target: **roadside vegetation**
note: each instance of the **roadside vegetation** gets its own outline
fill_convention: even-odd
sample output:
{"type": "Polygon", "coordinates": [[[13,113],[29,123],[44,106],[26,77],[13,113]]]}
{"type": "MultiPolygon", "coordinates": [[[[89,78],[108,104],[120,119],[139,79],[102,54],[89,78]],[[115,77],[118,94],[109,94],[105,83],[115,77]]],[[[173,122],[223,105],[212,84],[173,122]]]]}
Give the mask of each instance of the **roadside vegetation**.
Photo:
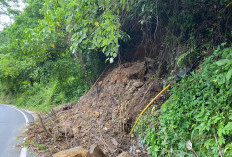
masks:
{"type": "Polygon", "coordinates": [[[212,156],[232,156],[232,144],[230,139],[232,127],[232,79],[231,81],[232,73],[232,47],[224,48],[219,46],[210,57],[207,58],[199,67],[196,72],[192,72],[190,76],[183,78],[183,80],[177,84],[174,84],[170,92],[171,97],[162,105],[160,114],[157,113],[160,111],[147,112],[147,115],[141,120],[137,130],[144,140],[144,141],[148,146],[148,152],[154,156],[212,156]]]}
{"type": "Polygon", "coordinates": [[[161,110],[153,113],[148,112],[140,122],[136,130],[152,156],[219,156],[232,156],[231,132],[232,124],[231,118],[232,78],[232,4],[230,0],[161,0],[97,0],[27,0],[27,5],[22,13],[9,9],[9,1],[1,0],[0,7],[8,7],[8,14],[15,15],[15,22],[0,32],[0,97],[1,103],[7,103],[16,104],[21,107],[47,112],[53,107],[70,102],[76,103],[82,95],[86,94],[109,63],[114,65],[143,59],[147,57],[151,58],[154,64],[151,68],[153,72],[153,78],[158,78],[165,83],[169,82],[167,78],[172,78],[183,69],[194,66],[194,71],[180,82],[172,85],[168,100],[162,105],[161,110]]]}

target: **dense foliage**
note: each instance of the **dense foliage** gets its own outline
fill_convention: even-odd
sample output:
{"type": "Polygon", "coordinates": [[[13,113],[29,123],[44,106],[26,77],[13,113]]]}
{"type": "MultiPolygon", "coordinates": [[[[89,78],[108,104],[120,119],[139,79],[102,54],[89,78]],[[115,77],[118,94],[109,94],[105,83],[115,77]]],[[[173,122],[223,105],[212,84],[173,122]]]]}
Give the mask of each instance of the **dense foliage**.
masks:
{"type": "Polygon", "coordinates": [[[223,156],[228,157],[232,156],[232,144],[231,140],[232,134],[232,68],[232,47],[224,48],[217,47],[211,56],[207,58],[197,71],[192,73],[190,77],[186,77],[179,83],[174,85],[170,91],[172,97],[161,106],[161,116],[156,113],[148,114],[142,120],[138,129],[148,147],[148,151],[154,156],[216,156],[214,157],[223,156]]]}
{"type": "MultiPolygon", "coordinates": [[[[75,101],[84,93],[88,90],[99,74],[105,67],[106,61],[111,63],[118,59],[118,54],[125,58],[132,58],[137,48],[142,47],[145,51],[143,56],[152,56],[159,65],[157,76],[162,76],[162,74],[176,68],[176,58],[185,52],[194,52],[188,60],[187,64],[181,64],[185,66],[192,63],[193,58],[199,56],[200,50],[209,49],[218,44],[227,41],[228,43],[232,40],[231,35],[232,20],[230,15],[231,13],[231,5],[228,5],[230,0],[205,0],[201,1],[189,0],[160,1],[146,0],[100,0],[96,1],[80,0],[27,0],[28,4],[22,13],[15,17],[15,23],[0,32],[0,71],[1,89],[2,97],[8,96],[14,99],[16,104],[32,105],[36,106],[43,104],[49,108],[49,105],[58,104],[70,101],[75,101]],[[42,94],[36,94],[37,91],[42,94]]],[[[1,5],[7,7],[10,0],[0,0],[1,5]]]]}
{"type": "Polygon", "coordinates": [[[58,12],[56,21],[53,23],[54,19],[50,19],[53,14],[46,14],[46,10],[44,6],[45,1],[41,0],[27,0],[28,5],[23,13],[16,17],[14,24],[13,24],[0,33],[1,38],[0,51],[0,62],[1,96],[4,101],[9,101],[12,103],[46,111],[53,105],[61,104],[66,102],[75,101],[85,92],[87,91],[105,65],[105,57],[97,52],[84,54],[79,58],[71,54],[68,46],[71,45],[67,39],[68,35],[63,28],[65,24],[64,12],[58,12]]]}

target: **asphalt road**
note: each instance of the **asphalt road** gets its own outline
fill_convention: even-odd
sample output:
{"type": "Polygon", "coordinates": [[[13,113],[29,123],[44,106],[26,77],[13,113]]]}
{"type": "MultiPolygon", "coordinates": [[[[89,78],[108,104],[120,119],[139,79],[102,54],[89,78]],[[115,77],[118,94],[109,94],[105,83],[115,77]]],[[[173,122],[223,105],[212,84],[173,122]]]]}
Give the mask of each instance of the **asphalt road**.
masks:
{"type": "Polygon", "coordinates": [[[33,116],[26,112],[22,110],[15,108],[11,106],[5,105],[0,104],[0,157],[36,157],[36,156],[31,154],[26,148],[18,148],[14,146],[16,145],[23,141],[23,139],[16,139],[16,137],[20,135],[24,130],[25,128],[26,122],[30,122],[33,121],[33,116]]]}

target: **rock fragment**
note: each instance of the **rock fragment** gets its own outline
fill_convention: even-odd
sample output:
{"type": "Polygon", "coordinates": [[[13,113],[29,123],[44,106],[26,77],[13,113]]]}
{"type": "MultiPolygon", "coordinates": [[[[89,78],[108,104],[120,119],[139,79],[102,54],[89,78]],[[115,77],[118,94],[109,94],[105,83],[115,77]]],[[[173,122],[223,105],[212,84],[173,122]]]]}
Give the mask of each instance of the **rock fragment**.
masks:
{"type": "Polygon", "coordinates": [[[73,147],[75,148],[68,149],[57,153],[52,156],[54,157],[91,157],[89,151],[85,149],[82,147],[73,147]]]}
{"type": "Polygon", "coordinates": [[[100,148],[98,145],[94,144],[92,145],[91,145],[90,149],[90,153],[91,157],[107,157],[104,153],[100,148]]]}
{"type": "Polygon", "coordinates": [[[129,154],[131,153],[125,152],[123,152],[116,157],[133,157],[129,154]]]}

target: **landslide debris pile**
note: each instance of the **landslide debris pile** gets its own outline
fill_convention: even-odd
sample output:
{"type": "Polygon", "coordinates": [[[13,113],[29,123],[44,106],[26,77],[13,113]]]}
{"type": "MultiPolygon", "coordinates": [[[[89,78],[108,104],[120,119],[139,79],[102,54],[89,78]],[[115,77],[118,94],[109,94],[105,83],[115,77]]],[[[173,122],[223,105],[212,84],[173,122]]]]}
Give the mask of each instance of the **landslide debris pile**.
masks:
{"type": "MultiPolygon", "coordinates": [[[[115,68],[108,68],[105,73],[105,77],[100,78],[96,85],[85,95],[80,98],[77,104],[68,103],[51,110],[51,113],[47,115],[40,115],[38,119],[31,125],[26,133],[27,135],[27,142],[36,152],[46,154],[45,156],[50,156],[55,153],[60,151],[78,146],[82,146],[89,149],[92,144],[98,144],[106,155],[115,156],[126,150],[130,149],[131,142],[128,135],[131,127],[138,115],[147,104],[161,89],[161,83],[156,79],[151,79],[155,73],[154,64],[149,58],[144,61],[140,61],[122,64],[115,68]]],[[[138,156],[145,156],[143,151],[138,151],[138,156]]],[[[160,101],[165,98],[161,96],[160,101]]],[[[158,106],[158,101],[154,103],[158,106]]]]}

